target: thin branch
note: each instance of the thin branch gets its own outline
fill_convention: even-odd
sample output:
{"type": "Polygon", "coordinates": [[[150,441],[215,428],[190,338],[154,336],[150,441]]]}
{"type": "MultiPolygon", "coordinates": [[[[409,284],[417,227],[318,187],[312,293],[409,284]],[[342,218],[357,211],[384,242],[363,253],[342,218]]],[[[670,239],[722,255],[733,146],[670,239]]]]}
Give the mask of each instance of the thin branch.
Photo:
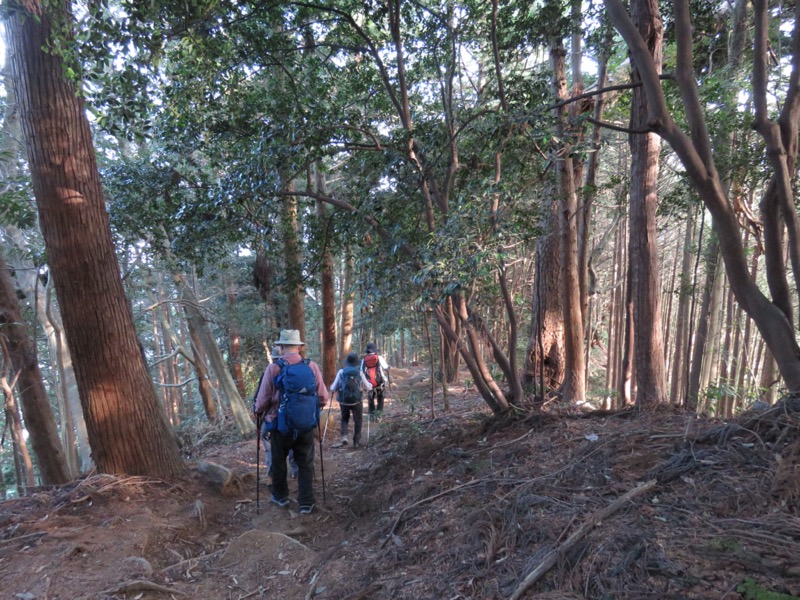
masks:
{"type": "MultiPolygon", "coordinates": [[[[644,84],[640,81],[640,82],[621,84],[600,88],[567,98],[560,102],[550,106],[547,110],[553,110],[561,107],[584,99],[603,94],[608,92],[625,90],[639,88],[644,84]]],[[[658,77],[662,80],[674,80],[674,76],[671,74],[662,74],[658,77]]]]}
{"type": "Polygon", "coordinates": [[[638,135],[647,134],[654,132],[654,129],[649,128],[644,130],[640,129],[632,129],[616,125],[586,116],[585,120],[597,126],[625,133],[638,135]]]}
{"type": "Polygon", "coordinates": [[[617,511],[634,498],[652,490],[657,484],[657,480],[650,480],[629,491],[607,506],[595,512],[563,543],[550,551],[534,570],[527,576],[510,597],[509,600],[519,600],[526,591],[558,562],[559,557],[563,556],[568,552],[598,524],[617,511]]]}
{"type": "Polygon", "coordinates": [[[386,539],[382,544],[384,546],[394,533],[400,523],[405,512],[413,508],[454,492],[477,484],[486,482],[489,480],[477,479],[454,487],[434,495],[430,496],[411,504],[401,510],[392,527],[386,539]]]}

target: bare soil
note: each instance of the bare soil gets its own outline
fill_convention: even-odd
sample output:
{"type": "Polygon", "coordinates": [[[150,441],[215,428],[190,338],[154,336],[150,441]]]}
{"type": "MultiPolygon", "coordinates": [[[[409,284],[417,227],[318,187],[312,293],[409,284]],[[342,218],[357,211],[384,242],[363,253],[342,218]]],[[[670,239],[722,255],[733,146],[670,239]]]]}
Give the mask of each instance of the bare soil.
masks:
{"type": "Polygon", "coordinates": [[[397,385],[388,395],[386,415],[380,424],[371,423],[368,447],[356,450],[332,447],[339,437],[337,409],[331,414],[323,448],[325,500],[318,460],[316,488],[318,503],[312,515],[298,515],[296,501],[287,509],[270,504],[268,482],[261,463],[258,511],[256,504],[256,440],[226,443],[219,431],[189,437],[184,445],[192,474],[176,482],[95,474],[68,485],[0,503],[0,597],[24,600],[88,599],[392,599],[518,598],[565,599],[781,599],[800,597],[800,517],[800,417],[794,402],[724,423],[669,410],[585,414],[550,406],[545,413],[498,422],[472,390],[451,386],[450,411],[442,411],[441,388],[435,391],[436,414],[430,412],[430,380],[424,369],[393,370],[397,385]],[[221,490],[196,467],[203,460],[232,469],[236,477],[221,490]]]}

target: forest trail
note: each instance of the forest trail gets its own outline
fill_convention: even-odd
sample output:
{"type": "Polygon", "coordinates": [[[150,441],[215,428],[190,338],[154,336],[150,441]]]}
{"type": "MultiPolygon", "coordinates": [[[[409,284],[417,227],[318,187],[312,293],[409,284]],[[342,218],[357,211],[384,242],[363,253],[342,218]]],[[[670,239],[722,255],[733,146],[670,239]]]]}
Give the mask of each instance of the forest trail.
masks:
{"type": "MultiPolygon", "coordinates": [[[[497,422],[473,391],[455,385],[450,388],[451,411],[441,413],[441,390],[436,390],[436,417],[431,419],[429,372],[422,368],[393,369],[396,385],[388,394],[385,420],[371,425],[369,445],[364,449],[334,448],[339,432],[337,407],[332,408],[323,451],[326,503],[319,468],[315,487],[318,503],[312,515],[298,515],[296,501],[287,509],[272,505],[261,459],[260,510],[256,510],[256,440],[230,442],[208,434],[200,447],[187,444],[191,474],[173,485],[143,478],[94,475],[67,486],[0,503],[0,597],[23,600],[192,598],[244,600],[248,598],[327,599],[512,598],[621,598],[754,598],[766,589],[783,599],[800,594],[800,535],[796,488],[777,489],[782,461],[774,459],[798,437],[798,419],[791,414],[770,422],[769,431],[755,422],[746,423],[748,430],[667,410],[652,414],[630,411],[613,414],[547,414],[504,423],[497,422]],[[223,464],[237,475],[221,493],[196,468],[201,461],[223,464]],[[519,586],[537,566],[544,571],[527,593],[519,586]]],[[[293,501],[296,482],[289,484],[293,501]]]]}

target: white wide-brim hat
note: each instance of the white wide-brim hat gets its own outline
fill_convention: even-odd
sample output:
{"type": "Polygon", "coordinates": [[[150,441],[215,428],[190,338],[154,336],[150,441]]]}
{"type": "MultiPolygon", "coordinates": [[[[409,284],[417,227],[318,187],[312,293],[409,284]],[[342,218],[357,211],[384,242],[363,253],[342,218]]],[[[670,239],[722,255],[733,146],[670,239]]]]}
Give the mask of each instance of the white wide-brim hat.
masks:
{"type": "Polygon", "coordinates": [[[275,345],[286,346],[298,346],[305,345],[303,341],[301,341],[300,336],[299,330],[282,330],[281,332],[280,339],[274,342],[275,345]]]}

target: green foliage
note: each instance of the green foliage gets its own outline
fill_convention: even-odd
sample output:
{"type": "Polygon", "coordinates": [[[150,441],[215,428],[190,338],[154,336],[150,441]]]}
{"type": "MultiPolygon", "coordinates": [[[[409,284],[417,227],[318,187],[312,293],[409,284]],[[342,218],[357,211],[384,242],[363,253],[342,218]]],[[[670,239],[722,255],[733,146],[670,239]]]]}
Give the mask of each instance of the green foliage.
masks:
{"type": "Polygon", "coordinates": [[[747,577],[743,583],[736,587],[736,591],[743,595],[743,600],[796,600],[798,596],[769,591],[764,587],[757,583],[751,577],[747,577]]]}

